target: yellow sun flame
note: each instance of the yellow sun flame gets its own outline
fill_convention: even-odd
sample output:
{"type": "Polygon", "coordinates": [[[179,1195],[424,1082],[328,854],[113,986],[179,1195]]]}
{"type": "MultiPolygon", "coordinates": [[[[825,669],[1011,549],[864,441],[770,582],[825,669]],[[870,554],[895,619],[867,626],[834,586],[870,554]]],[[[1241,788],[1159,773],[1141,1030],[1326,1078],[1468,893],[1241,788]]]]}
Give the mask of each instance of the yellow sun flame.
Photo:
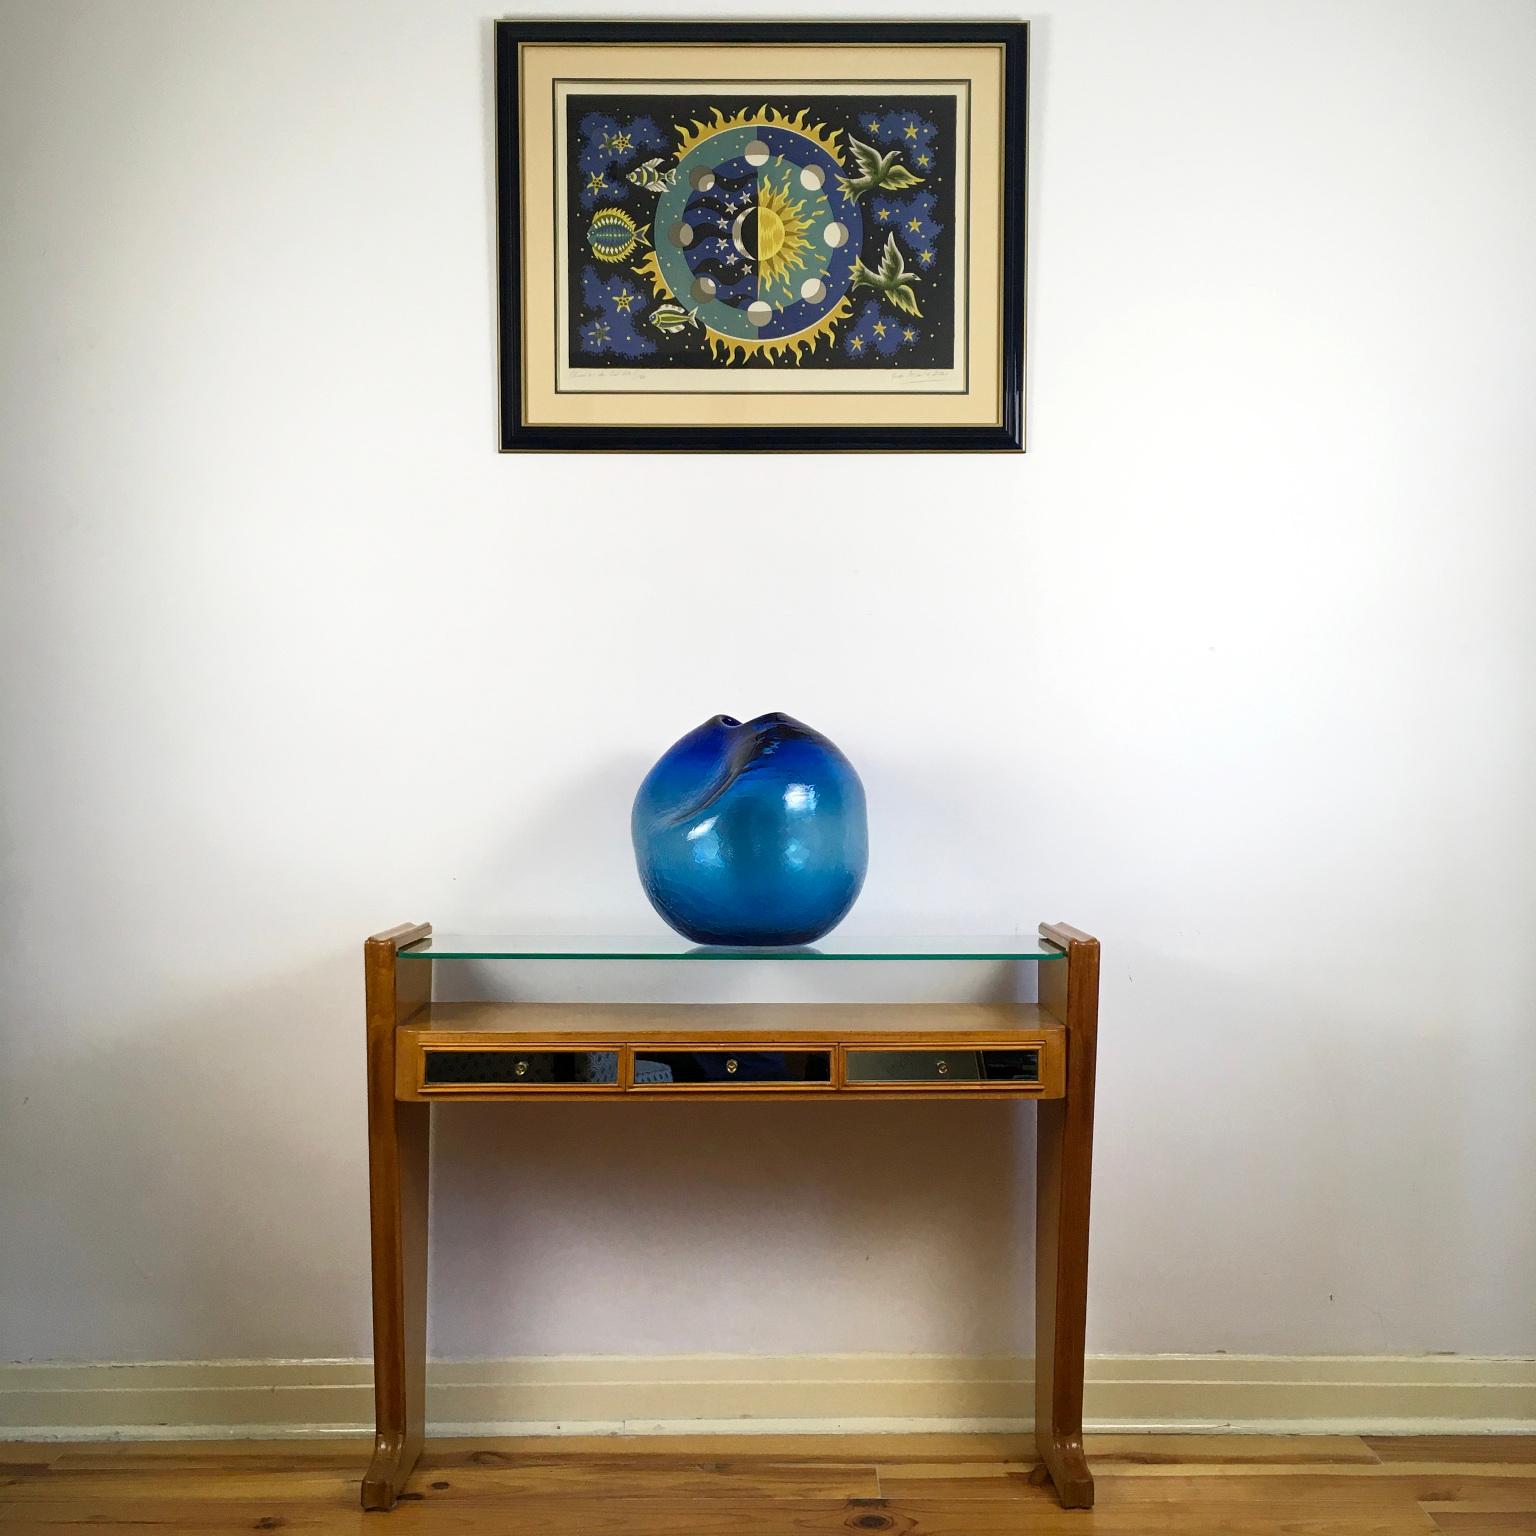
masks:
{"type": "Polygon", "coordinates": [[[675,298],[661,272],[657,252],[652,248],[640,262],[630,269],[638,275],[649,278],[652,283],[654,296],[669,299],[675,298]]]}
{"type": "Polygon", "coordinates": [[[788,353],[797,364],[803,351],[814,353],[822,337],[832,338],[837,323],[850,315],[854,309],[851,300],[846,296],[816,324],[791,336],[765,339],[743,339],[722,334],[706,325],[705,330],[712,357],[717,357],[729,364],[747,356],[764,353],[771,364],[788,353]]]}
{"type": "Polygon", "coordinates": [[[711,109],[714,122],[706,124],[695,120],[690,128],[681,124],[673,125],[680,138],[677,153],[679,159],[703,141],[729,129],[755,124],[784,127],[812,140],[842,165],[842,158],[836,144],[842,130],[826,128],[823,124],[806,125],[807,109],[803,108],[793,118],[765,104],[755,110],[745,109],[728,117],[722,114],[718,107],[711,109]]]}
{"type": "MultiPolygon", "coordinates": [[[[853,313],[852,300],[846,296],[814,325],[790,336],[764,339],[743,339],[722,333],[700,320],[713,358],[728,364],[757,353],[764,353],[771,364],[786,354],[798,362],[802,352],[814,353],[822,337],[833,338],[837,324],[853,313]]],[[[650,280],[654,297],[677,300],[661,272],[658,257],[653,249],[631,271],[650,280]]]]}

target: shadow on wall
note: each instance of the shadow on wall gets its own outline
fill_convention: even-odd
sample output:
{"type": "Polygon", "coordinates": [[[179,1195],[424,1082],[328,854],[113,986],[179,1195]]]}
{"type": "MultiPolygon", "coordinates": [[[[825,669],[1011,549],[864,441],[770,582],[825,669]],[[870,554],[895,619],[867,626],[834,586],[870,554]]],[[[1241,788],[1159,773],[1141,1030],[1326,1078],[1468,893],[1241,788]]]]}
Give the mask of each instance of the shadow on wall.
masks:
{"type": "Polygon", "coordinates": [[[981,1355],[1026,1351],[1032,1339],[1033,1105],[802,1103],[454,1105],[434,1108],[431,1353],[437,1358],[489,1358],[538,1354],[813,1353],[879,1352],[981,1355]]]}
{"type": "Polygon", "coordinates": [[[619,757],[598,766],[584,765],[561,775],[559,793],[541,798],[533,812],[522,816],[500,837],[487,842],[457,880],[454,893],[463,910],[494,915],[508,901],[515,903],[521,920],[502,919],[496,926],[514,930],[520,927],[568,932],[629,932],[661,922],[652,916],[640,886],[631,845],[630,806],[649,763],[638,758],[619,757]],[[628,899],[615,904],[614,892],[628,899]]]}

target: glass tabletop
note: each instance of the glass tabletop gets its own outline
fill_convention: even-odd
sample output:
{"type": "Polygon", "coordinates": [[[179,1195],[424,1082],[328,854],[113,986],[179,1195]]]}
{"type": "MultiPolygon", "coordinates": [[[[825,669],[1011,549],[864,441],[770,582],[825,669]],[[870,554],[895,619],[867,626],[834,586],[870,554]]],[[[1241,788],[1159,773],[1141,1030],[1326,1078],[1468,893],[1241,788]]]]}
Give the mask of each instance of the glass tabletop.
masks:
{"type": "Polygon", "coordinates": [[[435,935],[399,951],[399,959],[444,960],[507,959],[530,960],[747,960],[846,961],[949,960],[1059,960],[1066,952],[1037,935],[992,936],[882,937],[832,933],[810,946],[770,947],[702,946],[673,933],[636,937],[435,935]]]}

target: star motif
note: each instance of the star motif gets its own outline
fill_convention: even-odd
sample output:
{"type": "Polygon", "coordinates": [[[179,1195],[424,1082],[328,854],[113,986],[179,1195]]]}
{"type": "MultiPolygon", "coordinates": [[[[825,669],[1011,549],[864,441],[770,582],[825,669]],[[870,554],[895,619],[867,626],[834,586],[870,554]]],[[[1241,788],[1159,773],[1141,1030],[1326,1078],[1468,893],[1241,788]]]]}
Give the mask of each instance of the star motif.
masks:
{"type": "Polygon", "coordinates": [[[916,157],[916,163],[926,168],[930,162],[929,156],[924,152],[916,157]]]}
{"type": "Polygon", "coordinates": [[[907,226],[908,230],[917,233],[921,231],[921,223],[919,218],[915,216],[908,221],[907,226]]]}
{"type": "Polygon", "coordinates": [[[734,196],[726,201],[726,207],[729,212],[735,212],[739,206],[738,200],[734,196]]]}
{"type": "Polygon", "coordinates": [[[606,321],[599,320],[588,329],[587,334],[590,339],[597,342],[605,341],[610,333],[610,329],[606,321]]]}
{"type": "Polygon", "coordinates": [[[741,259],[738,253],[734,250],[729,253],[726,259],[728,265],[733,267],[739,264],[741,259]]]}
{"type": "Polygon", "coordinates": [[[590,192],[598,192],[604,187],[604,176],[599,172],[594,171],[588,175],[587,190],[590,192]]]}
{"type": "Polygon", "coordinates": [[[862,338],[856,336],[852,338],[850,345],[853,351],[861,351],[863,347],[863,342],[862,338]]]}
{"type": "Polygon", "coordinates": [[[889,220],[890,212],[888,208],[882,207],[877,210],[877,219],[881,221],[889,220]]]}
{"type": "Polygon", "coordinates": [[[912,342],[916,340],[916,333],[909,327],[904,327],[902,333],[902,339],[907,342],[912,342]]]}
{"type": "Polygon", "coordinates": [[[628,312],[636,296],[624,288],[618,294],[613,296],[613,302],[618,310],[628,312]]]}
{"type": "Polygon", "coordinates": [[[611,142],[612,149],[621,153],[628,152],[632,146],[632,140],[626,131],[615,136],[611,142]]]}
{"type": "Polygon", "coordinates": [[[908,123],[905,129],[905,137],[915,141],[918,135],[916,125],[912,123],[908,123]]]}
{"type": "Polygon", "coordinates": [[[878,320],[872,329],[877,338],[884,339],[887,330],[887,326],[883,320],[878,320]]]}
{"type": "Polygon", "coordinates": [[[930,263],[934,257],[934,252],[930,249],[926,249],[919,253],[919,260],[925,264],[930,263]]]}
{"type": "Polygon", "coordinates": [[[879,122],[875,120],[871,120],[868,125],[870,133],[875,134],[880,131],[880,126],[879,122]]]}

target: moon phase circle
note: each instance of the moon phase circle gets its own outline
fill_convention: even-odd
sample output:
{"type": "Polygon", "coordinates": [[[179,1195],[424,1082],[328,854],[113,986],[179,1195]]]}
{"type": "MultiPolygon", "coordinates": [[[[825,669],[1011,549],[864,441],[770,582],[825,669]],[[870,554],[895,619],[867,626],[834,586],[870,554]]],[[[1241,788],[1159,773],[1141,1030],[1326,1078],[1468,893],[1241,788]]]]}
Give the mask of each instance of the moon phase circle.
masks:
{"type": "Polygon", "coordinates": [[[732,241],[741,254],[754,263],[771,260],[783,246],[785,237],[784,223],[773,210],[765,206],[751,205],[738,216],[732,228],[732,241]]]}
{"type": "Polygon", "coordinates": [[[822,128],[803,130],[772,121],[747,121],[708,134],[685,147],[678,162],[679,174],[661,192],[652,217],[656,238],[653,262],[665,295],[696,309],[699,326],[712,341],[749,343],[754,356],[759,349],[794,350],[834,334],[835,324],[847,318],[854,260],[864,228],[860,210],[838,183],[848,170],[822,128]]]}

